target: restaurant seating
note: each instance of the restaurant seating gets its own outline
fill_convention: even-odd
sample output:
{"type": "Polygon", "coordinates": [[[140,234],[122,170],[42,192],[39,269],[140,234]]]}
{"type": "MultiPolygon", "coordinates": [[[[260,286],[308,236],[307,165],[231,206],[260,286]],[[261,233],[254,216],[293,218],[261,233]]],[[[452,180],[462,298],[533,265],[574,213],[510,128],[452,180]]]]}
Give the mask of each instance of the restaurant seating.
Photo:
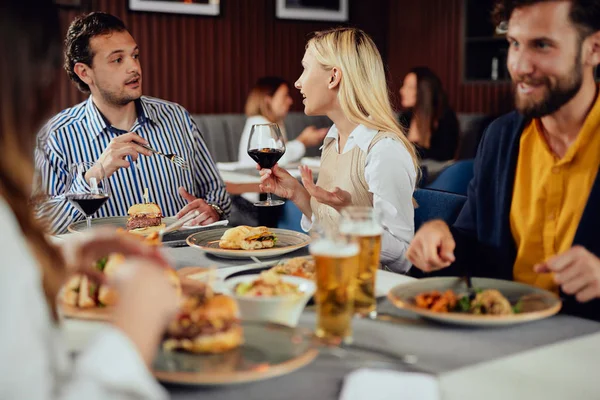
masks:
{"type": "Polygon", "coordinates": [[[301,223],[302,213],[298,207],[291,201],[287,200],[283,206],[283,210],[280,218],[277,223],[277,228],[284,229],[293,230],[299,232],[304,232],[301,227],[301,223]]]}
{"type": "MultiPolygon", "coordinates": [[[[238,147],[245,123],[247,117],[243,114],[198,114],[192,116],[197,125],[210,152],[213,158],[217,162],[233,162],[238,161],[238,147]]],[[[306,126],[314,125],[319,128],[331,126],[332,122],[327,117],[321,116],[307,116],[303,113],[299,112],[290,112],[285,121],[285,125],[288,139],[292,140],[296,138],[306,126]]],[[[306,156],[317,156],[321,153],[318,148],[312,148],[307,150],[306,156]]]]}
{"type": "MultiPolygon", "coordinates": [[[[239,143],[246,119],[245,114],[197,114],[192,116],[199,128],[210,152],[216,162],[232,162],[237,161],[239,143]]],[[[484,130],[492,119],[489,115],[482,114],[458,114],[461,134],[457,154],[457,160],[474,158],[476,150],[484,130]]],[[[329,127],[332,123],[326,116],[308,116],[301,112],[290,112],[285,121],[286,131],[290,140],[295,139],[306,126],[313,125],[319,127],[329,127]]],[[[306,156],[320,156],[320,150],[315,147],[308,150],[306,156]]]]}
{"type": "Polygon", "coordinates": [[[413,195],[418,205],[415,210],[414,221],[416,231],[420,228],[423,223],[435,219],[440,219],[444,221],[449,225],[453,224],[461,210],[466,200],[466,196],[453,193],[429,189],[417,189],[413,195]]]}
{"type": "Polygon", "coordinates": [[[462,160],[456,162],[442,170],[435,180],[427,186],[427,189],[431,189],[453,193],[462,195],[466,195],[469,183],[472,180],[474,172],[473,171],[474,159],[462,160]]]}

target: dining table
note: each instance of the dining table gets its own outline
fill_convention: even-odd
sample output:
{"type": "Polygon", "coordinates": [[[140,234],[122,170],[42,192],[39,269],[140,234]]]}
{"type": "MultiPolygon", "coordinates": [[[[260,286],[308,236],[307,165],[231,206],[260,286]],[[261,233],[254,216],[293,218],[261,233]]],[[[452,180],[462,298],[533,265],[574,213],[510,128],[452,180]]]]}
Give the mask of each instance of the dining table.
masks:
{"type": "MultiPolygon", "coordinates": [[[[338,399],[346,378],[351,372],[365,368],[372,370],[393,370],[405,374],[425,374],[433,378],[440,399],[474,400],[489,399],[600,399],[600,388],[596,383],[597,370],[600,360],[600,323],[562,314],[534,322],[499,328],[468,328],[429,322],[411,313],[397,308],[383,296],[378,299],[378,317],[374,319],[355,318],[352,323],[353,343],[345,348],[347,356],[339,357],[329,351],[323,351],[309,364],[289,374],[251,383],[215,386],[193,386],[163,384],[173,400],[209,399],[214,400],[242,399],[246,400],[291,399],[338,399]]],[[[235,272],[263,266],[264,262],[274,260],[224,259],[206,254],[196,248],[185,246],[163,248],[165,255],[176,269],[187,267],[215,267],[217,279],[222,279],[235,272]]],[[[74,353],[84,347],[105,323],[66,319],[64,323],[66,339],[74,353]]],[[[381,294],[414,278],[379,269],[377,276],[377,292],[381,294]]],[[[313,330],[317,321],[314,308],[308,306],[301,316],[298,325],[300,329],[313,330]]],[[[305,248],[284,257],[306,256],[309,251],[305,248]]],[[[372,391],[379,390],[375,382],[372,391]]]]}

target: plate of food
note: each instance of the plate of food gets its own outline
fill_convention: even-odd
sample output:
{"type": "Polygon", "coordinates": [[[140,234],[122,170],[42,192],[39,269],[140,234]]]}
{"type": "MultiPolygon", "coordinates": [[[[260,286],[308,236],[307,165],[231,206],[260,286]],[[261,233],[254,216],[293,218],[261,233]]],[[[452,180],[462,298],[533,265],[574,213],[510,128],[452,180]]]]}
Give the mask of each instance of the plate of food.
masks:
{"type": "Polygon", "coordinates": [[[198,232],[189,236],[186,241],[189,246],[197,248],[209,254],[224,258],[237,259],[255,257],[277,257],[305,247],[310,243],[310,237],[305,234],[290,230],[261,227],[238,226],[234,228],[224,228],[198,232]]]}
{"type": "MultiPolygon", "coordinates": [[[[92,281],[87,276],[78,274],[70,278],[60,291],[58,303],[59,311],[62,317],[88,320],[107,321],[111,319],[114,305],[118,303],[118,294],[116,290],[110,286],[105,284],[99,285],[92,281]]],[[[95,268],[109,278],[119,270],[125,260],[124,255],[117,253],[113,253],[97,261],[95,268]]],[[[176,288],[179,294],[181,294],[181,282],[175,270],[169,268],[165,268],[165,273],[176,288]]],[[[139,239],[150,245],[160,245],[160,240],[157,232],[139,239]]],[[[127,234],[123,232],[119,234],[127,234]]]]}
{"type": "Polygon", "coordinates": [[[312,342],[312,336],[303,330],[270,323],[240,321],[237,303],[233,298],[223,294],[213,294],[211,289],[187,295],[178,314],[169,325],[164,340],[152,365],[153,374],[161,382],[189,385],[218,386],[254,382],[289,373],[310,363],[319,354],[312,342]]]}
{"type": "Polygon", "coordinates": [[[490,327],[511,325],[529,322],[553,316],[560,311],[562,303],[558,296],[548,291],[525,284],[511,281],[483,278],[472,278],[473,290],[469,291],[463,279],[455,277],[440,277],[438,278],[427,278],[399,285],[391,289],[388,295],[388,299],[399,308],[411,311],[425,318],[445,323],[477,327],[490,327]]]}
{"type": "MultiPolygon", "coordinates": [[[[177,221],[176,217],[163,217],[160,207],[155,203],[140,203],[130,207],[128,211],[128,216],[118,217],[93,218],[91,221],[93,227],[106,226],[111,226],[129,231],[130,232],[144,236],[156,232],[177,221]]],[[[86,220],[75,222],[68,226],[68,231],[75,233],[82,232],[87,229],[86,220]]]]}

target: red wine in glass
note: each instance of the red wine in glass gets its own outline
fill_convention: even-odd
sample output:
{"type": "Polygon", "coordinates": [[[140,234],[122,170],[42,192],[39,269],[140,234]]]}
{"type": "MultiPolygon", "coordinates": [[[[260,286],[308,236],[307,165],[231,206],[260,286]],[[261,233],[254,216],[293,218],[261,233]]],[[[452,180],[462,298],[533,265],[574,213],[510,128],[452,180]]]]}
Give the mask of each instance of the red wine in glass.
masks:
{"type": "Polygon", "coordinates": [[[84,215],[86,219],[87,227],[91,229],[91,218],[106,202],[109,198],[108,180],[102,165],[103,164],[90,162],[80,162],[71,164],[65,197],[74,207],[84,215]]]}
{"type": "Polygon", "coordinates": [[[283,155],[285,151],[278,149],[265,148],[261,149],[257,149],[249,150],[248,153],[252,159],[256,161],[262,168],[271,169],[278,161],[283,155]]]}
{"type": "Polygon", "coordinates": [[[87,217],[92,215],[96,213],[100,208],[109,198],[108,194],[68,194],[66,197],[68,201],[72,204],[82,213],[87,217]]]}
{"type": "MultiPolygon", "coordinates": [[[[286,149],[284,140],[280,130],[277,124],[272,123],[270,124],[257,124],[252,126],[247,149],[249,156],[258,163],[261,168],[266,169],[271,169],[279,160],[284,154],[286,149]]],[[[280,200],[273,200],[270,192],[267,192],[267,201],[260,201],[253,204],[256,206],[277,206],[285,204],[280,200]]]]}

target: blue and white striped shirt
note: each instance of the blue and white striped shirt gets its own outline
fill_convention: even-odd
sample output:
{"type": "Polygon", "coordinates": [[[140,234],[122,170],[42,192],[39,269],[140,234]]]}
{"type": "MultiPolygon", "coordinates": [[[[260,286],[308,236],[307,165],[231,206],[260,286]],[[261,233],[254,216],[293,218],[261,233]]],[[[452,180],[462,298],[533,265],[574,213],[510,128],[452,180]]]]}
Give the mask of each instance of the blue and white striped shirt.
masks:
{"type": "MultiPolygon", "coordinates": [[[[144,188],[148,188],[150,200],[158,204],[165,216],[173,216],[188,203],[178,193],[178,187],[182,186],[190,193],[220,207],[228,215],[231,208],[231,202],[223,181],[194,121],[186,110],[180,105],[151,97],[143,96],[136,103],[139,117],[130,131],[146,139],[152,148],[165,154],[176,153],[188,161],[191,170],[184,170],[176,166],[165,157],[154,155],[150,157],[140,155],[137,162],[140,168],[133,166],[117,170],[109,179],[111,197],[93,217],[126,216],[129,206],[143,202],[144,188]]],[[[51,119],[39,133],[36,154],[36,166],[41,174],[42,182],[49,196],[64,195],[71,163],[87,161],[92,162],[97,160],[113,138],[123,132],[109,125],[94,104],[91,96],[86,101],[63,111],[51,119]]],[[[64,200],[46,211],[45,217],[50,222],[52,233],[63,233],[71,223],[86,218],[68,202],[64,200]]]]}

